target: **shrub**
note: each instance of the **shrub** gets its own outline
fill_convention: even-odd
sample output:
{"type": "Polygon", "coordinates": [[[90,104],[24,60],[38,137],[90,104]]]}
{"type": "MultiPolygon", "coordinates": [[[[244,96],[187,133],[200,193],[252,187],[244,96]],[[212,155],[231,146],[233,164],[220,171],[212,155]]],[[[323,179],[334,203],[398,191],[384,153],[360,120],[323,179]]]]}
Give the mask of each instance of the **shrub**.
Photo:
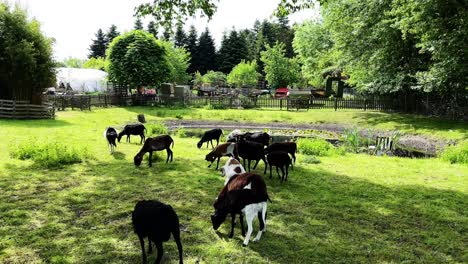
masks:
{"type": "Polygon", "coordinates": [[[322,162],[317,158],[313,156],[305,156],[302,160],[301,158],[301,163],[312,164],[318,164],[322,162]]]}
{"type": "Polygon", "coordinates": [[[347,149],[352,152],[358,153],[363,145],[365,141],[359,133],[358,129],[354,128],[355,129],[346,129],[344,132],[344,144],[347,149]]]}
{"type": "Polygon", "coordinates": [[[468,141],[464,141],[456,145],[446,147],[442,153],[441,154],[441,158],[446,161],[448,161],[451,163],[453,163],[468,164],[468,141]]]}
{"type": "Polygon", "coordinates": [[[334,153],[334,147],[330,143],[323,139],[313,138],[315,139],[299,139],[297,142],[298,148],[300,153],[308,155],[323,156],[328,156],[334,153]]]}
{"type": "Polygon", "coordinates": [[[59,167],[70,164],[79,163],[86,159],[92,158],[86,147],[70,147],[60,142],[52,141],[40,142],[36,140],[28,140],[30,141],[25,141],[10,150],[10,157],[22,160],[31,159],[36,164],[42,167],[59,167]]]}
{"type": "Polygon", "coordinates": [[[161,122],[154,122],[156,123],[149,124],[146,126],[147,130],[147,132],[151,135],[157,135],[168,134],[168,129],[166,125],[161,122]]]}
{"type": "Polygon", "coordinates": [[[180,138],[183,138],[188,137],[188,136],[185,129],[183,128],[179,128],[176,133],[176,136],[180,138]]]}

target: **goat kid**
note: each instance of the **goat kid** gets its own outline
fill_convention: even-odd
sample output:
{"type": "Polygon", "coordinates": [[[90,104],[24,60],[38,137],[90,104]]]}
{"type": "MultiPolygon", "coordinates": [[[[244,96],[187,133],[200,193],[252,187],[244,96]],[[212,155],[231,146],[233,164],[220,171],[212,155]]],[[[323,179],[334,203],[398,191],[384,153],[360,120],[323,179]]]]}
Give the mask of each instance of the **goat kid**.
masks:
{"type": "Polygon", "coordinates": [[[224,143],[217,146],[216,148],[206,155],[205,160],[210,162],[210,163],[207,168],[210,168],[215,160],[217,159],[217,163],[216,170],[219,168],[219,164],[220,158],[224,156],[228,156],[237,157],[237,152],[236,143],[228,142],[229,143],[224,143]]]}
{"type": "MultiPolygon", "coordinates": [[[[280,169],[282,173],[281,178],[281,182],[286,181],[287,181],[288,175],[288,169],[290,164],[292,167],[292,161],[288,154],[288,153],[280,151],[273,151],[275,152],[270,152],[267,156],[267,160],[269,165],[270,171],[270,179],[272,176],[272,166],[276,166],[276,170],[278,174],[279,177],[280,175],[278,169],[279,168],[280,169]]],[[[265,166],[265,172],[263,173],[266,173],[266,168],[265,166]]]]}
{"type": "MultiPolygon", "coordinates": [[[[265,154],[276,151],[281,151],[286,152],[292,156],[290,157],[292,157],[294,164],[296,160],[296,156],[295,155],[297,151],[297,144],[294,142],[277,142],[279,143],[274,143],[268,146],[265,150],[265,154]]],[[[291,167],[293,170],[293,167],[291,163],[291,167]]]]}
{"type": "Polygon", "coordinates": [[[140,166],[143,159],[145,153],[149,152],[149,167],[152,167],[152,159],[153,151],[158,151],[166,149],[167,153],[167,158],[166,162],[167,164],[170,158],[171,163],[173,160],[173,151],[170,149],[171,145],[174,147],[174,142],[172,138],[168,135],[162,135],[155,137],[146,139],[145,143],[141,149],[134,158],[134,163],[136,166],[140,166]]]}
{"type": "Polygon", "coordinates": [[[145,135],[144,133],[146,129],[144,125],[142,124],[128,124],[127,126],[126,124],[122,131],[118,134],[118,142],[120,143],[122,137],[125,135],[127,136],[126,140],[129,144],[130,140],[130,135],[139,135],[141,138],[140,144],[142,144],[143,143],[145,139],[145,135]]]}
{"type": "Polygon", "coordinates": [[[255,142],[249,141],[245,139],[241,136],[238,136],[238,140],[237,147],[238,154],[243,160],[243,164],[245,168],[246,166],[246,159],[248,162],[248,166],[247,166],[249,173],[251,167],[250,165],[252,160],[253,160],[257,161],[253,167],[254,170],[258,164],[260,160],[263,160],[265,164],[265,169],[267,165],[267,162],[264,153],[264,147],[262,144],[255,142]]]}
{"type": "Polygon", "coordinates": [[[221,169],[221,176],[224,177],[225,177],[225,181],[224,185],[227,185],[231,177],[237,174],[244,173],[246,172],[244,168],[238,160],[233,157],[230,157],[229,159],[221,169]]]}
{"type": "Polygon", "coordinates": [[[214,147],[212,141],[212,140],[216,140],[218,147],[219,141],[219,139],[221,136],[223,134],[221,129],[211,129],[213,130],[206,131],[200,140],[197,144],[197,147],[200,148],[202,147],[203,143],[207,142],[207,149],[209,145],[209,144],[210,142],[213,149],[214,147]]]}
{"type": "Polygon", "coordinates": [[[137,202],[132,213],[132,220],[133,228],[139,239],[142,252],[143,263],[147,263],[147,258],[144,243],[144,238],[148,237],[149,246],[148,249],[148,254],[152,253],[152,249],[151,242],[155,243],[157,250],[157,257],[155,263],[160,264],[164,252],[163,249],[163,242],[167,242],[172,234],[177,245],[179,256],[179,263],[183,264],[183,251],[180,239],[180,234],[179,219],[173,208],[169,205],[160,202],[156,200],[145,200],[137,202]]]}
{"type": "Polygon", "coordinates": [[[115,128],[111,127],[107,127],[104,132],[104,136],[106,139],[107,140],[110,153],[113,154],[115,150],[116,144],[116,140],[118,136],[118,132],[115,128]]]}

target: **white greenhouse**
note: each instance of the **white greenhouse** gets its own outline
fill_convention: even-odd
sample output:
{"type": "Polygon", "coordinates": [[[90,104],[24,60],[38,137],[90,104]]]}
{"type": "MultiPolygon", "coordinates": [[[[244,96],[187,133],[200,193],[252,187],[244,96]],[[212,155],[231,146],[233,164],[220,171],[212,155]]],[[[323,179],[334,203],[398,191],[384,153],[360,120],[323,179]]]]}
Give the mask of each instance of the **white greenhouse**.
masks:
{"type": "Polygon", "coordinates": [[[57,68],[57,87],[71,87],[72,90],[76,92],[101,92],[106,91],[107,73],[103,71],[94,69],[68,68],[57,68]]]}

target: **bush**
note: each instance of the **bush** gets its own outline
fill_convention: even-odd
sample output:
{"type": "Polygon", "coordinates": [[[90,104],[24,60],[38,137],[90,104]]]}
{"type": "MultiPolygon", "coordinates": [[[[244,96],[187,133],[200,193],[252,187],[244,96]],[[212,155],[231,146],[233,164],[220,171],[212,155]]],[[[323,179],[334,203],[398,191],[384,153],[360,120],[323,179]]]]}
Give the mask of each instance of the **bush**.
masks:
{"type": "Polygon", "coordinates": [[[188,137],[188,136],[185,129],[183,128],[179,128],[176,133],[176,136],[180,138],[183,138],[188,137]]]}
{"type": "Polygon", "coordinates": [[[334,152],[334,148],[332,144],[323,139],[313,138],[315,139],[299,139],[297,142],[299,152],[306,155],[324,156],[328,156],[333,154],[334,152]]]}
{"type": "Polygon", "coordinates": [[[448,161],[453,164],[453,163],[468,164],[468,141],[464,141],[456,145],[446,147],[442,153],[441,154],[441,158],[446,161],[448,161]]]}
{"type": "Polygon", "coordinates": [[[347,149],[352,152],[358,153],[360,150],[362,146],[364,146],[366,140],[360,135],[358,129],[349,129],[351,130],[346,129],[344,132],[345,136],[344,137],[344,144],[347,149]]]}
{"type": "Polygon", "coordinates": [[[301,158],[301,163],[312,164],[318,164],[322,162],[317,158],[313,156],[305,156],[302,160],[301,158]]]}
{"type": "Polygon", "coordinates": [[[28,140],[30,141],[25,141],[10,150],[10,157],[25,160],[29,159],[39,166],[48,168],[55,167],[59,167],[70,164],[79,163],[86,159],[92,158],[86,147],[71,147],[59,142],[54,141],[46,142],[40,142],[36,140],[28,140]]]}
{"type": "Polygon", "coordinates": [[[161,122],[158,122],[154,123],[146,125],[147,132],[151,135],[157,135],[168,134],[168,129],[166,125],[161,122]]]}

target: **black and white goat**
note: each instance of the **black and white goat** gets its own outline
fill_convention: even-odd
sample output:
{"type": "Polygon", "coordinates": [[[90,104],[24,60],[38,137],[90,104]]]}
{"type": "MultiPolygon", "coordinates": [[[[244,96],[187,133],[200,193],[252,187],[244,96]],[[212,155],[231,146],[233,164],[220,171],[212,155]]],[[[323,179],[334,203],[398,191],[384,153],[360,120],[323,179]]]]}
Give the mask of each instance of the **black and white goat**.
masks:
{"type": "Polygon", "coordinates": [[[241,136],[238,136],[238,140],[237,147],[238,154],[243,160],[243,165],[248,169],[249,173],[250,171],[251,166],[250,165],[252,160],[255,160],[256,162],[253,168],[254,170],[258,164],[260,160],[263,160],[265,164],[265,169],[267,165],[267,161],[265,159],[264,151],[264,147],[262,144],[255,142],[249,141],[245,139],[241,136]],[[246,167],[246,159],[248,162],[248,166],[246,167]]]}
{"type": "Polygon", "coordinates": [[[243,246],[248,246],[253,229],[252,223],[254,218],[258,216],[260,223],[260,229],[254,241],[258,241],[261,237],[262,233],[266,231],[266,219],[267,201],[269,198],[264,180],[257,174],[243,173],[232,176],[228,183],[219,194],[217,199],[214,204],[215,212],[211,217],[212,225],[216,231],[225,220],[228,214],[231,214],[231,232],[229,236],[233,238],[235,222],[235,215],[239,214],[241,223],[242,235],[244,235],[244,231],[242,214],[245,214],[248,226],[247,233],[244,240],[243,246]]]}
{"type": "Polygon", "coordinates": [[[109,149],[111,154],[113,154],[115,150],[116,144],[116,140],[118,135],[118,131],[115,128],[111,127],[107,127],[104,132],[104,136],[106,139],[107,140],[109,149]]]}
{"type": "Polygon", "coordinates": [[[209,145],[210,142],[213,149],[214,147],[212,141],[212,140],[216,140],[218,147],[219,141],[219,139],[223,133],[221,129],[211,129],[213,130],[206,131],[200,140],[197,144],[197,147],[200,148],[202,147],[203,143],[207,142],[207,149],[209,145]]]}
{"type": "Polygon", "coordinates": [[[261,144],[264,146],[268,146],[270,141],[270,136],[268,133],[264,132],[248,132],[244,134],[243,133],[243,138],[249,141],[256,142],[261,144]]]}
{"type": "MultiPolygon", "coordinates": [[[[267,155],[267,159],[270,170],[270,179],[272,176],[272,166],[276,166],[276,170],[278,174],[280,177],[279,173],[278,168],[280,169],[282,173],[281,178],[281,182],[286,181],[287,181],[288,175],[288,169],[290,164],[292,167],[292,161],[287,152],[279,151],[273,151],[275,152],[271,152],[267,155]]],[[[265,172],[263,173],[266,173],[266,168],[265,166],[265,172]]]]}
{"type": "Polygon", "coordinates": [[[174,142],[172,138],[168,135],[162,135],[155,137],[146,139],[145,143],[141,149],[134,158],[134,164],[137,166],[141,165],[142,160],[145,153],[149,152],[149,167],[153,166],[152,165],[152,159],[153,151],[160,151],[165,149],[167,152],[167,158],[166,162],[167,164],[170,158],[171,163],[173,160],[173,151],[170,149],[171,145],[174,147],[174,142]]]}
{"type": "Polygon", "coordinates": [[[144,134],[146,129],[144,125],[142,124],[128,124],[127,126],[126,124],[122,131],[118,134],[118,142],[120,143],[122,137],[125,135],[127,136],[126,141],[129,142],[130,142],[130,135],[139,135],[141,138],[140,144],[142,144],[144,142],[145,138],[145,134],[144,134]]]}
{"type": "Polygon", "coordinates": [[[282,151],[287,153],[290,154],[295,164],[296,158],[296,156],[295,155],[297,151],[297,144],[294,142],[277,142],[279,143],[274,143],[268,146],[265,150],[265,154],[276,151],[282,151]]]}
{"type": "Polygon", "coordinates": [[[163,249],[163,242],[167,242],[172,234],[177,245],[179,256],[179,263],[183,264],[183,251],[180,239],[180,230],[178,217],[174,209],[169,205],[160,202],[156,200],[145,200],[137,202],[132,213],[132,222],[134,230],[138,237],[140,242],[142,253],[143,263],[147,263],[147,258],[144,243],[144,238],[148,237],[149,246],[148,250],[148,254],[152,253],[151,241],[155,244],[157,249],[157,257],[155,263],[160,264],[164,252],[163,249]]]}
{"type": "Polygon", "coordinates": [[[218,169],[219,165],[220,158],[224,156],[228,156],[237,157],[237,152],[236,143],[229,142],[218,145],[216,148],[206,155],[205,160],[210,162],[210,166],[209,164],[208,167],[209,169],[217,158],[217,164],[216,169],[218,169]]]}
{"type": "Polygon", "coordinates": [[[228,142],[237,142],[237,137],[243,134],[241,130],[237,129],[236,129],[232,131],[227,135],[226,140],[228,142]]]}

